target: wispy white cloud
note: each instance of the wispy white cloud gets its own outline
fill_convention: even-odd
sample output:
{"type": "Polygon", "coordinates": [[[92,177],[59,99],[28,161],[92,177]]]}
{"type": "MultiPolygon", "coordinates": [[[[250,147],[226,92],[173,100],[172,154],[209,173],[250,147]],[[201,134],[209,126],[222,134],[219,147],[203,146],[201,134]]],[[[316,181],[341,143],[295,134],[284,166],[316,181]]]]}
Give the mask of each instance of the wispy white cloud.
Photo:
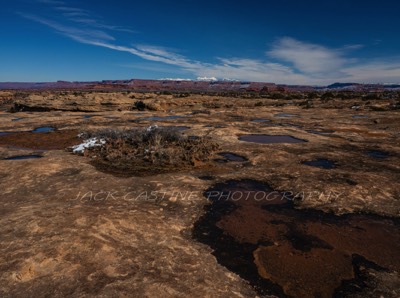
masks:
{"type": "Polygon", "coordinates": [[[82,43],[86,43],[100,41],[111,41],[115,40],[115,38],[103,31],[90,29],[83,29],[64,25],[54,21],[43,18],[33,15],[22,13],[18,13],[23,17],[42,24],[47,26],[53,29],[59,33],[68,37],[74,40],[82,43]]]}
{"type": "Polygon", "coordinates": [[[372,61],[361,61],[352,57],[351,53],[364,46],[359,44],[345,45],[340,48],[331,48],[321,45],[302,41],[289,37],[280,38],[266,51],[264,59],[255,59],[239,57],[229,58],[220,57],[213,63],[194,60],[175,52],[175,50],[159,46],[140,44],[129,46],[120,45],[108,31],[117,31],[134,32],[128,28],[104,24],[91,16],[90,11],[66,6],[62,1],[48,0],[37,0],[43,3],[49,4],[65,18],[58,21],[38,16],[20,13],[23,17],[50,27],[57,32],[78,42],[94,46],[106,48],[111,50],[129,53],[153,64],[152,69],[157,63],[171,66],[179,73],[186,73],[198,78],[227,78],[235,80],[275,82],[289,84],[308,84],[323,85],[338,81],[365,82],[400,82],[400,56],[389,62],[380,60],[372,61]]]}
{"type": "Polygon", "coordinates": [[[273,46],[271,50],[267,52],[267,56],[290,63],[296,70],[302,73],[313,76],[325,75],[331,73],[340,73],[344,65],[345,65],[350,61],[344,57],[343,49],[331,49],[320,45],[303,42],[289,37],[279,39],[273,46]]]}
{"type": "Polygon", "coordinates": [[[397,57],[397,59],[393,59],[393,61],[367,61],[358,65],[350,67],[345,67],[343,70],[348,76],[350,78],[357,82],[394,83],[400,83],[400,57],[397,57]]]}
{"type": "Polygon", "coordinates": [[[141,58],[150,61],[160,62],[178,67],[198,77],[206,77],[227,78],[236,80],[255,81],[263,81],[290,84],[311,84],[320,85],[329,84],[336,81],[347,81],[364,83],[383,82],[400,82],[400,58],[396,60],[398,62],[384,62],[380,61],[370,62],[354,63],[355,59],[343,57],[339,59],[341,63],[339,67],[330,65],[330,72],[322,67],[326,64],[321,60],[322,66],[316,65],[314,61],[310,61],[310,65],[301,64],[302,69],[298,69],[279,63],[267,62],[255,59],[241,58],[219,58],[218,63],[207,63],[195,60],[191,60],[181,55],[171,52],[159,47],[141,46],[136,48],[113,45],[108,43],[96,43],[90,42],[90,44],[107,48],[119,51],[128,52],[141,58]]]}
{"type": "Polygon", "coordinates": [[[41,3],[52,5],[64,5],[65,3],[64,1],[52,0],[36,0],[36,2],[41,3]]]}
{"type": "Polygon", "coordinates": [[[301,74],[297,74],[290,69],[288,69],[283,65],[264,62],[258,60],[246,59],[249,63],[249,65],[243,64],[239,65],[235,64],[219,63],[204,65],[196,71],[196,75],[205,76],[214,76],[218,78],[226,78],[235,80],[272,82],[292,84],[294,83],[299,84],[304,84],[309,83],[308,77],[301,74]]]}
{"type": "Polygon", "coordinates": [[[360,44],[348,44],[350,45],[346,45],[341,48],[344,50],[357,50],[365,47],[364,45],[360,44]]]}
{"type": "Polygon", "coordinates": [[[66,12],[62,14],[69,19],[71,18],[88,17],[89,15],[88,13],[81,11],[75,11],[71,12],[66,12]]]}
{"type": "Polygon", "coordinates": [[[60,19],[61,16],[65,17],[67,21],[70,21],[78,24],[83,25],[89,26],[93,28],[124,32],[131,33],[137,33],[132,29],[121,26],[110,25],[102,22],[96,18],[92,16],[91,12],[85,9],[74,7],[68,6],[64,1],[52,0],[37,0],[37,2],[47,4],[58,14],[57,19],[60,19]]]}
{"type": "Polygon", "coordinates": [[[194,61],[191,61],[183,57],[181,58],[175,57],[172,53],[166,56],[158,55],[148,51],[144,51],[140,49],[133,47],[129,47],[117,45],[106,42],[102,42],[86,39],[84,43],[102,47],[118,51],[130,53],[139,57],[146,60],[165,63],[168,64],[181,67],[187,69],[193,69],[198,67],[202,63],[194,61]]]}
{"type": "Polygon", "coordinates": [[[147,53],[163,57],[171,59],[176,59],[176,60],[185,58],[181,55],[174,53],[172,49],[165,48],[165,47],[150,45],[136,45],[136,48],[146,53],[147,53]]]}
{"type": "Polygon", "coordinates": [[[62,6],[55,6],[54,9],[58,11],[65,12],[86,12],[87,14],[87,11],[83,9],[74,7],[62,6]]]}
{"type": "Polygon", "coordinates": [[[120,26],[109,25],[107,24],[102,23],[95,19],[87,17],[85,17],[84,12],[80,12],[81,15],[77,15],[80,13],[78,12],[73,12],[69,13],[65,13],[64,15],[68,17],[71,21],[85,25],[90,26],[101,29],[131,33],[137,33],[134,30],[120,26]]]}

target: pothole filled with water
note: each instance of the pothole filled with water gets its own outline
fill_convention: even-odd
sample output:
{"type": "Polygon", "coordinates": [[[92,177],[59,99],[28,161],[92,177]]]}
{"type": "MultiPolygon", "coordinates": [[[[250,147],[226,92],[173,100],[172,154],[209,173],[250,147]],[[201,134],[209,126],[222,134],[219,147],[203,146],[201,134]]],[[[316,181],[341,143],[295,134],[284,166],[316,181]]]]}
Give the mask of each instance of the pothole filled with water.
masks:
{"type": "Polygon", "coordinates": [[[400,250],[400,220],[370,215],[353,214],[344,216],[338,216],[314,210],[296,210],[293,198],[294,194],[275,191],[265,183],[252,180],[229,180],[223,183],[218,183],[204,192],[204,196],[209,200],[210,204],[204,207],[205,213],[194,225],[192,234],[194,239],[210,246],[219,263],[249,281],[260,295],[276,295],[280,297],[332,297],[348,295],[365,287],[367,277],[361,274],[361,268],[367,270],[371,269],[386,272],[400,271],[400,261],[398,257],[400,250]]]}
{"type": "Polygon", "coordinates": [[[181,116],[163,116],[165,117],[157,116],[150,116],[152,117],[147,117],[139,119],[139,120],[144,121],[162,121],[175,120],[180,119],[185,117],[181,116]]]}
{"type": "Polygon", "coordinates": [[[181,131],[189,130],[191,127],[187,126],[165,126],[166,128],[170,128],[174,130],[181,131]]]}
{"type": "Polygon", "coordinates": [[[254,119],[250,121],[256,123],[262,123],[269,122],[272,120],[266,119],[258,118],[260,119],[254,119]]]}
{"type": "Polygon", "coordinates": [[[277,113],[279,114],[275,114],[274,117],[288,118],[293,117],[297,117],[299,116],[295,114],[285,113],[277,113]]]}
{"type": "Polygon", "coordinates": [[[200,180],[209,181],[215,180],[215,177],[210,175],[205,175],[201,176],[198,176],[198,177],[200,180]]]}
{"type": "Polygon", "coordinates": [[[228,161],[237,162],[244,162],[249,160],[245,157],[234,153],[228,152],[222,152],[217,154],[225,159],[224,160],[228,161]]]}
{"type": "Polygon", "coordinates": [[[39,127],[34,129],[33,131],[32,129],[32,133],[43,133],[52,132],[56,130],[56,128],[49,126],[42,126],[44,127],[39,127]]]}
{"type": "Polygon", "coordinates": [[[194,141],[195,140],[199,140],[201,137],[194,135],[190,135],[189,134],[188,139],[194,141]]]}
{"type": "Polygon", "coordinates": [[[35,159],[41,158],[44,156],[40,155],[19,155],[17,156],[13,156],[2,159],[5,160],[18,160],[35,159]]]}
{"type": "Polygon", "coordinates": [[[391,155],[387,152],[378,150],[371,150],[366,152],[367,155],[373,158],[380,159],[385,159],[389,157],[391,155]]]}
{"type": "Polygon", "coordinates": [[[353,115],[352,118],[355,119],[359,119],[370,118],[368,116],[364,115],[353,115]]]}
{"type": "Polygon", "coordinates": [[[309,133],[319,135],[327,136],[335,132],[334,130],[305,130],[309,133]]]}
{"type": "Polygon", "coordinates": [[[304,164],[310,166],[326,169],[332,169],[336,167],[336,162],[331,160],[322,158],[318,158],[318,159],[307,161],[302,162],[302,164],[304,164]]]}
{"type": "Polygon", "coordinates": [[[290,127],[301,128],[302,126],[298,124],[290,123],[282,123],[281,126],[286,127],[290,127]]]}
{"type": "Polygon", "coordinates": [[[203,127],[208,128],[217,128],[215,129],[223,128],[227,128],[227,126],[225,125],[207,125],[203,127]]]}
{"type": "Polygon", "coordinates": [[[273,135],[255,134],[251,134],[249,135],[244,135],[239,137],[239,140],[247,142],[258,143],[266,144],[281,143],[303,143],[308,141],[301,139],[297,138],[287,135],[273,135]]]}

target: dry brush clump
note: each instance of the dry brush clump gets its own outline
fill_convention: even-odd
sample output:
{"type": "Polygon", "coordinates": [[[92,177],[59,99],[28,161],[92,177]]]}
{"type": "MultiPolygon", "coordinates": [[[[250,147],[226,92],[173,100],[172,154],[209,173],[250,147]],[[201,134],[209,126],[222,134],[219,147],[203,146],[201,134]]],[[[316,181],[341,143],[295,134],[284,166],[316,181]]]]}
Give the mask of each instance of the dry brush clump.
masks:
{"type": "Polygon", "coordinates": [[[92,158],[93,164],[99,168],[104,170],[122,174],[151,174],[176,171],[204,165],[208,162],[210,157],[219,147],[210,137],[191,138],[184,135],[176,129],[172,128],[152,126],[148,128],[140,128],[127,130],[107,129],[81,133],[81,137],[85,139],[95,138],[106,141],[102,146],[97,146],[87,149],[84,154],[92,158]]]}
{"type": "Polygon", "coordinates": [[[148,110],[149,111],[162,111],[164,110],[161,105],[158,101],[151,101],[145,102],[141,100],[137,100],[132,108],[132,110],[144,111],[148,110]]]}

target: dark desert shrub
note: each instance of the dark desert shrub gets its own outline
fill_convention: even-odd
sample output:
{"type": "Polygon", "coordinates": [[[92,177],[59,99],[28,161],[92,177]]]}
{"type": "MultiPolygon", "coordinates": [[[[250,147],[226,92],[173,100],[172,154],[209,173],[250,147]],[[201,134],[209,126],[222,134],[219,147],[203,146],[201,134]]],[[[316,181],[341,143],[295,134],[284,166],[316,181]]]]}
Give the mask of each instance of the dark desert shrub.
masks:
{"type": "Polygon", "coordinates": [[[105,145],[90,148],[85,151],[85,155],[92,158],[94,165],[102,169],[117,173],[126,174],[151,174],[175,171],[198,166],[206,163],[209,159],[213,152],[220,147],[208,137],[190,138],[184,135],[176,129],[165,127],[152,126],[148,128],[142,128],[127,130],[106,129],[82,133],[81,135],[83,139],[95,138],[105,140],[105,145]]]}
{"type": "Polygon", "coordinates": [[[146,110],[146,106],[144,102],[142,101],[136,101],[134,105],[134,109],[136,109],[140,111],[142,111],[146,110]]]}
{"type": "Polygon", "coordinates": [[[147,103],[141,100],[135,102],[134,107],[132,107],[132,110],[145,111],[145,110],[154,111],[158,111],[162,110],[162,108],[158,103],[154,102],[147,102],[147,103]]]}

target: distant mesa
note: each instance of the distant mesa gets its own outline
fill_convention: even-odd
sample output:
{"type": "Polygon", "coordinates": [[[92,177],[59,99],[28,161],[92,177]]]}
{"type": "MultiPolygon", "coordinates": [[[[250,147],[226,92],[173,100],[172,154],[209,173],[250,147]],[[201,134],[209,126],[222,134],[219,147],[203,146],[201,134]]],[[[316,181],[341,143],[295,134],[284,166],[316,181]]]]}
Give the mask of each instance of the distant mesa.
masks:
{"type": "Polygon", "coordinates": [[[135,92],[163,92],[167,91],[174,92],[186,92],[190,91],[195,92],[235,92],[239,91],[248,92],[282,92],[305,91],[325,91],[329,90],[342,91],[348,90],[351,91],[373,91],[400,90],[400,84],[370,84],[348,83],[336,83],[326,86],[288,85],[278,84],[266,82],[259,82],[239,81],[227,79],[220,80],[215,77],[198,77],[196,80],[184,79],[179,78],[175,79],[167,78],[159,80],[130,79],[128,80],[109,80],[86,82],[71,82],[67,81],[47,82],[0,82],[0,90],[68,90],[72,89],[87,90],[112,90],[119,91],[124,90],[135,92]]]}
{"type": "Polygon", "coordinates": [[[347,90],[364,91],[368,91],[373,90],[371,91],[388,90],[400,90],[400,84],[370,84],[350,83],[342,83],[336,82],[336,83],[326,86],[325,90],[326,89],[337,90],[347,90]]]}
{"type": "Polygon", "coordinates": [[[339,89],[351,87],[360,85],[361,84],[353,83],[339,83],[337,82],[333,84],[327,86],[328,89],[339,89]]]}

